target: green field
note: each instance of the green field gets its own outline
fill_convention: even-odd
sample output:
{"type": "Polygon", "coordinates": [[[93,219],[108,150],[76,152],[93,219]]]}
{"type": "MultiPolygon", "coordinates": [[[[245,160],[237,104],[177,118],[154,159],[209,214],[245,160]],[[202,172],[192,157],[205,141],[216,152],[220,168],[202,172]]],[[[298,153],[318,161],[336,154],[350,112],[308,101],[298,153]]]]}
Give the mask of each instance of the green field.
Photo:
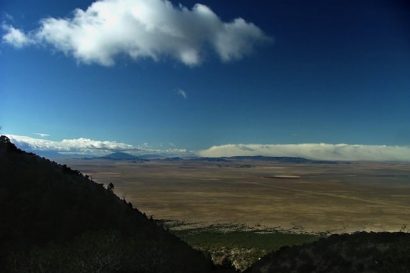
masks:
{"type": "Polygon", "coordinates": [[[221,226],[213,226],[205,228],[197,228],[177,230],[170,230],[176,235],[195,248],[203,251],[209,253],[216,264],[231,264],[239,270],[243,270],[271,251],[277,250],[284,246],[298,245],[311,242],[316,240],[321,236],[310,234],[300,234],[282,231],[270,230],[245,230],[241,228],[221,226]]]}

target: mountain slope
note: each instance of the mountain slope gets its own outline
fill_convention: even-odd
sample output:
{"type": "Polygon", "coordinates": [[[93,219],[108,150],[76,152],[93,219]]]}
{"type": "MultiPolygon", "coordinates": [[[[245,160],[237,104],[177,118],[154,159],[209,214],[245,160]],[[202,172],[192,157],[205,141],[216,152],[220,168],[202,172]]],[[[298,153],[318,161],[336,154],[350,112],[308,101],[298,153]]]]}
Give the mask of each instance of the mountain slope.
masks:
{"type": "Polygon", "coordinates": [[[130,204],[120,199],[109,190],[91,180],[79,172],[16,148],[6,137],[2,136],[0,140],[0,221],[0,268],[2,273],[9,272],[117,272],[209,272],[212,266],[209,260],[176,237],[166,231],[154,221],[149,219],[130,204]]]}
{"type": "Polygon", "coordinates": [[[368,233],[363,232],[353,234],[335,235],[301,246],[285,247],[264,257],[244,273],[286,273],[290,272],[299,273],[360,273],[364,272],[369,273],[406,273],[410,272],[410,234],[406,233],[368,233]]]}

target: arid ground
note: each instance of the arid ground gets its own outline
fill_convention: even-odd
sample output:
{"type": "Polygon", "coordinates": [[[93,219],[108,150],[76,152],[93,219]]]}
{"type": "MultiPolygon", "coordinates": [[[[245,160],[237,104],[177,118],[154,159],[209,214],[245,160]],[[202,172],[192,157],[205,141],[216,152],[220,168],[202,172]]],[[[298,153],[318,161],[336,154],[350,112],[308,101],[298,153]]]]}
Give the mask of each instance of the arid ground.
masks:
{"type": "Polygon", "coordinates": [[[111,182],[115,185],[115,192],[129,201],[143,212],[156,218],[183,222],[203,226],[218,224],[244,225],[256,228],[272,228],[287,230],[313,232],[348,232],[360,230],[389,231],[410,230],[410,164],[357,162],[328,164],[318,163],[284,163],[248,160],[241,160],[226,162],[216,162],[192,160],[174,161],[159,160],[144,162],[112,161],[105,160],[72,160],[63,162],[71,167],[91,176],[97,182],[107,184],[111,182]]]}

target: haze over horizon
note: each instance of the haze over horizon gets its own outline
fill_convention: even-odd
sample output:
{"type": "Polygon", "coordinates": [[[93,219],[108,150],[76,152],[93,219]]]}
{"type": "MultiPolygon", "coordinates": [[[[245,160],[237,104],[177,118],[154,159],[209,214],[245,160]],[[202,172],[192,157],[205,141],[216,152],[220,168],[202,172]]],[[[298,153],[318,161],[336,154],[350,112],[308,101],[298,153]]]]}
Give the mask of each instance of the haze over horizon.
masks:
{"type": "Polygon", "coordinates": [[[408,75],[410,60],[410,5],[405,1],[367,0],[351,3],[339,0],[330,1],[320,0],[315,5],[301,0],[223,2],[219,1],[105,0],[98,1],[66,0],[53,3],[46,1],[4,0],[0,5],[1,40],[0,49],[0,118],[1,132],[22,146],[40,150],[68,153],[98,153],[122,150],[173,154],[191,154],[210,157],[240,155],[295,156],[315,159],[338,160],[410,161],[410,107],[410,79],[408,75]]]}

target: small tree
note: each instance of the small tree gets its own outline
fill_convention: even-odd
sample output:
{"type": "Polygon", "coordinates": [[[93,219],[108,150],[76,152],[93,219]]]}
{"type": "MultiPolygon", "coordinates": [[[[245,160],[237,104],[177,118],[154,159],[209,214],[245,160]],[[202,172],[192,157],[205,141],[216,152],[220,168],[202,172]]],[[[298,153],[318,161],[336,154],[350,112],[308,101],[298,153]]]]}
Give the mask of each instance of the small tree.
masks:
{"type": "Polygon", "coordinates": [[[107,187],[107,190],[111,192],[112,192],[114,188],[114,184],[110,182],[107,187]]]}

